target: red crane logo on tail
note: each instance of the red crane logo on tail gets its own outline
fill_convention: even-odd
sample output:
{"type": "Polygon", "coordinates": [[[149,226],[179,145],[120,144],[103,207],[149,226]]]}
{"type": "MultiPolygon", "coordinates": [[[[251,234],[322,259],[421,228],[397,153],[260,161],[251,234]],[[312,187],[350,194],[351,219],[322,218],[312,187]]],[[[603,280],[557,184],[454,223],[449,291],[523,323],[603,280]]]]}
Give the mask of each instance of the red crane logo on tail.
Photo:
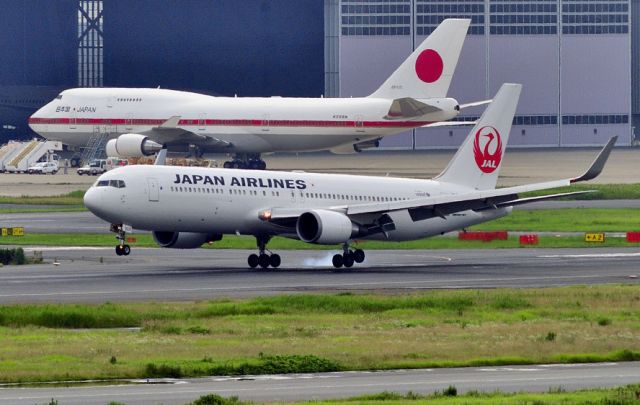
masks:
{"type": "Polygon", "coordinates": [[[492,173],[498,168],[502,157],[502,143],[500,135],[497,129],[491,126],[486,126],[479,129],[476,133],[474,143],[474,150],[475,162],[480,170],[485,173],[492,173]],[[485,147],[480,147],[482,143],[485,147]]]}

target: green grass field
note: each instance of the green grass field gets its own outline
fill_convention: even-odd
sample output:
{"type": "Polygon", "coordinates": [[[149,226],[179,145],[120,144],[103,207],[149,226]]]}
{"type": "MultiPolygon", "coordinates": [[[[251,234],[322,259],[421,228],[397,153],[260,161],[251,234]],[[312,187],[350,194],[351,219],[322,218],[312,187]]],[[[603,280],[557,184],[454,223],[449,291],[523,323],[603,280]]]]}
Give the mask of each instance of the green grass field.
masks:
{"type": "Polygon", "coordinates": [[[241,300],[221,300],[196,302],[83,305],[6,305],[0,307],[0,378],[3,382],[64,380],[161,376],[190,376],[321,371],[548,363],[640,360],[640,286],[632,285],[510,290],[506,289],[471,291],[432,291],[397,296],[344,294],[279,296],[241,300]]]}
{"type": "Polygon", "coordinates": [[[0,204],[14,204],[37,205],[64,205],[83,206],[83,201],[84,191],[78,190],[67,194],[56,196],[22,196],[18,197],[0,196],[0,204]]]}
{"type": "MultiPolygon", "coordinates": [[[[567,392],[561,387],[552,389],[545,393],[512,393],[472,391],[464,394],[459,394],[454,386],[444,387],[432,395],[422,395],[411,392],[404,393],[384,392],[377,394],[339,400],[315,401],[289,403],[293,405],[355,405],[375,405],[379,404],[392,405],[410,404],[415,405],[483,405],[508,404],[533,405],[628,405],[637,404],[640,399],[640,385],[635,384],[616,388],[604,389],[581,390],[573,392],[567,392]]],[[[198,400],[186,405],[248,405],[253,403],[241,401],[234,397],[230,398],[221,397],[215,394],[201,396],[198,400]]]]}

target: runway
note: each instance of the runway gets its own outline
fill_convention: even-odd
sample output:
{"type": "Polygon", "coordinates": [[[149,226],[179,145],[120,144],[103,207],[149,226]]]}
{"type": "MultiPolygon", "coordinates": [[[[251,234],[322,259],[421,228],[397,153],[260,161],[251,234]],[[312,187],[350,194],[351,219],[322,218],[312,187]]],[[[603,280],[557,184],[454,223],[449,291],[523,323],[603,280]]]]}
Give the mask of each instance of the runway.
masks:
{"type": "MultiPolygon", "coordinates": [[[[86,210],[85,212],[43,212],[21,213],[0,214],[0,227],[24,227],[26,232],[31,233],[108,233],[109,225],[86,210]]],[[[516,210],[559,209],[576,208],[631,208],[636,209],[640,208],[640,200],[586,200],[582,201],[544,201],[515,207],[516,210]]],[[[0,208],[17,209],[22,206],[12,204],[0,204],[0,208]]],[[[28,206],[28,208],[38,208],[38,206],[28,206]]]]}
{"type": "Polygon", "coordinates": [[[4,267],[0,271],[0,303],[65,302],[119,302],[149,300],[198,300],[229,297],[249,297],[290,293],[354,291],[410,291],[432,289],[488,288],[503,287],[544,287],[583,284],[624,283],[638,284],[640,249],[633,248],[589,249],[547,249],[368,251],[365,263],[353,267],[351,271],[334,272],[330,262],[332,251],[279,251],[284,262],[279,270],[248,269],[245,262],[249,251],[204,249],[192,250],[149,249],[136,248],[127,258],[115,256],[112,248],[39,248],[48,264],[4,267]],[[59,265],[51,264],[55,260],[59,265]]]}
{"type": "Polygon", "coordinates": [[[410,391],[425,394],[443,390],[452,384],[461,394],[470,390],[516,392],[520,391],[540,392],[561,388],[567,390],[595,387],[611,387],[640,382],[640,362],[588,364],[492,367],[437,369],[403,370],[380,372],[353,372],[259,376],[235,378],[229,377],[219,377],[174,381],[167,381],[163,384],[88,386],[68,388],[0,388],[0,403],[7,405],[17,405],[49,402],[53,398],[66,405],[102,405],[110,401],[141,405],[154,405],[160,402],[166,405],[183,405],[203,395],[214,393],[227,397],[238,396],[243,400],[262,401],[287,401],[353,397],[359,395],[391,391],[403,393],[410,391]]]}

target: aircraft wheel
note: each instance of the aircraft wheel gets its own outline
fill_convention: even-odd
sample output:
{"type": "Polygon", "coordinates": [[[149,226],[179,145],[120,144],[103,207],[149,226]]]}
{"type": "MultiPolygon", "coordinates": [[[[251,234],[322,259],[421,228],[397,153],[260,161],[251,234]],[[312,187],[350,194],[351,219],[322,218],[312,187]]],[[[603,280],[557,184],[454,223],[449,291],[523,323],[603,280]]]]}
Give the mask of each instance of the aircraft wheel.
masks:
{"type": "Polygon", "coordinates": [[[264,254],[260,254],[258,260],[259,264],[262,268],[266,268],[269,267],[270,263],[270,259],[269,255],[262,253],[264,254]]]}
{"type": "Polygon", "coordinates": [[[130,246],[128,245],[123,245],[122,250],[123,255],[128,256],[130,254],[131,250],[130,246]]]}
{"type": "Polygon", "coordinates": [[[362,263],[365,259],[365,252],[361,249],[356,249],[353,253],[353,257],[355,262],[358,263],[362,263]]]}
{"type": "Polygon", "coordinates": [[[280,255],[276,254],[272,254],[270,257],[270,263],[271,267],[275,268],[279,267],[281,263],[281,259],[280,255]]]}
{"type": "Polygon", "coordinates": [[[354,262],[354,255],[350,253],[346,253],[348,254],[345,254],[343,259],[344,263],[343,263],[346,268],[349,268],[353,266],[354,262]]]}
{"type": "Polygon", "coordinates": [[[265,170],[266,168],[266,162],[262,160],[259,160],[257,163],[257,169],[260,170],[265,170]]]}
{"type": "Polygon", "coordinates": [[[122,256],[123,255],[123,251],[122,246],[118,245],[115,247],[115,251],[118,256],[122,256]]]}
{"type": "Polygon", "coordinates": [[[332,263],[335,268],[339,268],[343,266],[344,262],[343,256],[339,254],[335,254],[332,259],[332,263]]]}
{"type": "Polygon", "coordinates": [[[227,161],[226,160],[223,164],[223,168],[231,168],[232,166],[231,167],[231,162],[227,161]]]}
{"type": "Polygon", "coordinates": [[[258,255],[254,254],[252,254],[248,256],[248,260],[247,261],[250,268],[256,268],[259,264],[259,260],[258,255]]]}

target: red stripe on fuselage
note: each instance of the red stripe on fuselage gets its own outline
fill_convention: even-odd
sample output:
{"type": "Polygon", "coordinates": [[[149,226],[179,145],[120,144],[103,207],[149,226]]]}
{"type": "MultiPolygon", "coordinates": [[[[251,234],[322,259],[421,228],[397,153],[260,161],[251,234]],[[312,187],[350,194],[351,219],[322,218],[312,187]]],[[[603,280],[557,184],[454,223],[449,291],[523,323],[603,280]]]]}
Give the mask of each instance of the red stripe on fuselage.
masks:
{"type": "MultiPolygon", "coordinates": [[[[383,127],[392,128],[405,127],[409,128],[423,126],[433,122],[427,121],[365,121],[361,122],[351,121],[298,120],[269,120],[243,119],[215,120],[181,119],[178,123],[179,126],[251,126],[264,127],[262,126],[276,127],[369,127],[376,128],[383,127]]],[[[117,125],[140,126],[160,126],[167,120],[159,119],[134,119],[112,118],[42,118],[30,117],[28,121],[31,124],[66,125],[74,124],[77,125],[117,125]]]]}

